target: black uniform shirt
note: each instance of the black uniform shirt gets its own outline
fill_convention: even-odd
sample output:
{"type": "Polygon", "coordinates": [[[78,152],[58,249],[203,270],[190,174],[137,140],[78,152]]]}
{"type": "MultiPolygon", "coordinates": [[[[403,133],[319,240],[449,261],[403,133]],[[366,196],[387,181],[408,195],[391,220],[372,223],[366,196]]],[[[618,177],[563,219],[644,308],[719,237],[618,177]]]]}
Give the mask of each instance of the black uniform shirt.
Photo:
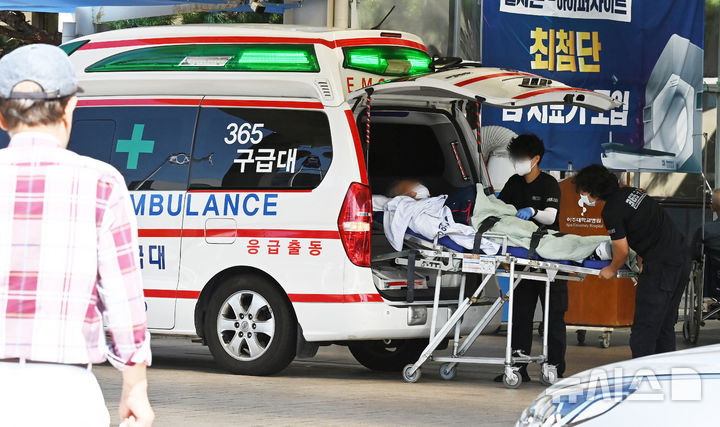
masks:
{"type": "Polygon", "coordinates": [[[601,215],[612,240],[626,238],[630,247],[638,253],[644,260],[668,262],[684,262],[687,256],[687,249],[684,236],[680,232],[664,209],[651,197],[645,192],[639,189],[631,187],[623,187],[611,194],[606,201],[601,215]]]}
{"type": "MultiPolygon", "coordinates": [[[[498,198],[506,203],[513,205],[518,210],[522,209],[526,207],[531,207],[539,211],[548,208],[554,208],[559,210],[560,194],[561,196],[560,188],[556,179],[547,173],[541,172],[539,176],[531,182],[527,183],[524,177],[516,174],[510,177],[500,193],[498,198]]],[[[551,225],[545,227],[558,231],[558,219],[556,214],[555,222],[551,225]]],[[[539,223],[533,220],[538,226],[546,226],[539,223]]]]}

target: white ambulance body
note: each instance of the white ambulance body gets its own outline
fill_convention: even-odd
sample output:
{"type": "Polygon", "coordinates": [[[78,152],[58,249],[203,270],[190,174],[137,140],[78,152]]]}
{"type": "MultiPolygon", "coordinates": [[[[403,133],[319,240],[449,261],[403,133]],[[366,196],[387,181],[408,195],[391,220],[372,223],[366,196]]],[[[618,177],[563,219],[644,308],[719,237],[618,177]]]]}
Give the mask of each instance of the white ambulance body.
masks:
{"type": "MultiPolygon", "coordinates": [[[[429,58],[420,39],[407,33],[242,25],[204,25],[140,28],[95,34],[66,44],[83,90],[74,119],[70,150],[111,163],[123,173],[132,196],[139,225],[140,250],[149,325],[153,333],[200,336],[221,365],[234,373],[269,374],[284,368],[297,355],[312,355],[320,344],[347,343],[360,362],[373,369],[397,369],[416,358],[430,332],[427,317],[434,285],[433,272],[419,270],[412,298],[408,298],[406,272],[387,263],[371,267],[371,255],[391,251],[381,231],[371,228],[371,193],[383,193],[394,179],[420,176],[435,194],[450,194],[482,182],[483,167],[473,129],[464,114],[476,101],[509,108],[544,103],[566,103],[600,109],[612,108],[612,100],[592,92],[573,89],[523,73],[474,67],[461,68],[376,86],[371,101],[370,149],[365,143],[367,102],[365,91],[353,93],[348,105],[347,92],[381,80],[427,72],[429,58]]],[[[479,305],[467,317],[468,326],[487,310],[479,305]]],[[[450,313],[452,300],[441,306],[444,319],[450,313]]]]}

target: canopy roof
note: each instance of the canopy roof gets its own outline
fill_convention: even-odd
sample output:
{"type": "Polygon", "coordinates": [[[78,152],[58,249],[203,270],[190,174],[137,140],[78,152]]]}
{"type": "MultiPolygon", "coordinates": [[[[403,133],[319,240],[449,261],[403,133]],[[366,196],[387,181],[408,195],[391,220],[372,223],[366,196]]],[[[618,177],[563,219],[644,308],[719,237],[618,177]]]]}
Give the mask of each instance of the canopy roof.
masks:
{"type": "MultiPolygon", "coordinates": [[[[70,13],[75,12],[75,8],[82,7],[121,6],[127,7],[154,6],[185,6],[195,4],[228,4],[228,9],[241,12],[251,10],[249,4],[244,4],[238,5],[239,1],[225,0],[47,0],[33,1],[11,0],[0,0],[0,9],[7,10],[14,10],[38,12],[70,13]]],[[[288,5],[267,2],[263,4],[266,6],[266,12],[273,13],[283,13],[284,9],[288,9],[288,5]]]]}

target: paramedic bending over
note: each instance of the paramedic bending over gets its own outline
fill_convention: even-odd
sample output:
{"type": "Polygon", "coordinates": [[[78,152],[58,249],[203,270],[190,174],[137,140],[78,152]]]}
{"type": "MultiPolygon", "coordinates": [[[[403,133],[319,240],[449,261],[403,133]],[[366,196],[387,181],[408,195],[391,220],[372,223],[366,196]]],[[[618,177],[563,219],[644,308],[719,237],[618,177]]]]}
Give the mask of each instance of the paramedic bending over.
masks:
{"type": "Polygon", "coordinates": [[[594,205],[597,200],[606,201],[601,215],[613,243],[613,259],[611,264],[601,270],[599,276],[605,280],[615,276],[618,270],[625,264],[630,248],[637,252],[640,271],[636,295],[634,319],[631,329],[630,344],[633,358],[675,350],[675,337],[674,328],[678,314],[678,309],[683,291],[689,280],[690,261],[689,250],[684,237],[676,227],[664,209],[644,191],[633,187],[620,188],[616,177],[602,165],[591,165],[581,170],[574,179],[576,188],[585,204],[594,205]]]}
{"type": "MultiPolygon", "coordinates": [[[[510,177],[500,194],[499,199],[514,206],[518,211],[516,217],[534,222],[539,226],[558,231],[557,213],[559,208],[560,188],[555,178],[550,175],[540,171],[539,166],[545,151],[543,142],[535,134],[524,134],[512,139],[507,148],[515,169],[516,174],[510,177]]],[[[514,303],[512,337],[512,350],[519,350],[526,355],[530,355],[533,333],[533,321],[536,304],[539,297],[544,306],[544,295],[545,283],[537,281],[527,280],[521,282],[514,291],[514,303]]],[[[548,319],[548,359],[548,363],[556,366],[558,376],[562,377],[565,369],[566,327],[564,317],[568,304],[567,281],[556,280],[550,288],[549,308],[548,319]]],[[[524,382],[529,380],[525,363],[519,368],[524,382]]],[[[494,381],[501,382],[503,376],[499,375],[494,381]]]]}

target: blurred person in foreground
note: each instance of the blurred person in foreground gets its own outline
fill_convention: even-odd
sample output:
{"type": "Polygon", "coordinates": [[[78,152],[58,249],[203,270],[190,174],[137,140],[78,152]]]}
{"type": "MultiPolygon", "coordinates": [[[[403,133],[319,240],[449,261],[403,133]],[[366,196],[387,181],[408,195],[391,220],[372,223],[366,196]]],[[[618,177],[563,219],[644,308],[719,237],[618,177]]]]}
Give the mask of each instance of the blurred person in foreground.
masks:
{"type": "Polygon", "coordinates": [[[119,413],[124,426],[150,426],[155,418],[147,396],[146,368],[151,362],[150,339],[147,331],[142,282],[138,261],[137,225],[123,177],[110,165],[67,151],[78,89],[72,66],[66,54],[54,45],[34,44],[17,49],[0,59],[0,127],[10,135],[9,147],[0,151],[0,294],[0,426],[109,426],[110,419],[101,390],[91,369],[92,365],[108,360],[122,372],[123,384],[119,413]],[[112,345],[106,345],[104,326],[112,338],[112,345]]]}

